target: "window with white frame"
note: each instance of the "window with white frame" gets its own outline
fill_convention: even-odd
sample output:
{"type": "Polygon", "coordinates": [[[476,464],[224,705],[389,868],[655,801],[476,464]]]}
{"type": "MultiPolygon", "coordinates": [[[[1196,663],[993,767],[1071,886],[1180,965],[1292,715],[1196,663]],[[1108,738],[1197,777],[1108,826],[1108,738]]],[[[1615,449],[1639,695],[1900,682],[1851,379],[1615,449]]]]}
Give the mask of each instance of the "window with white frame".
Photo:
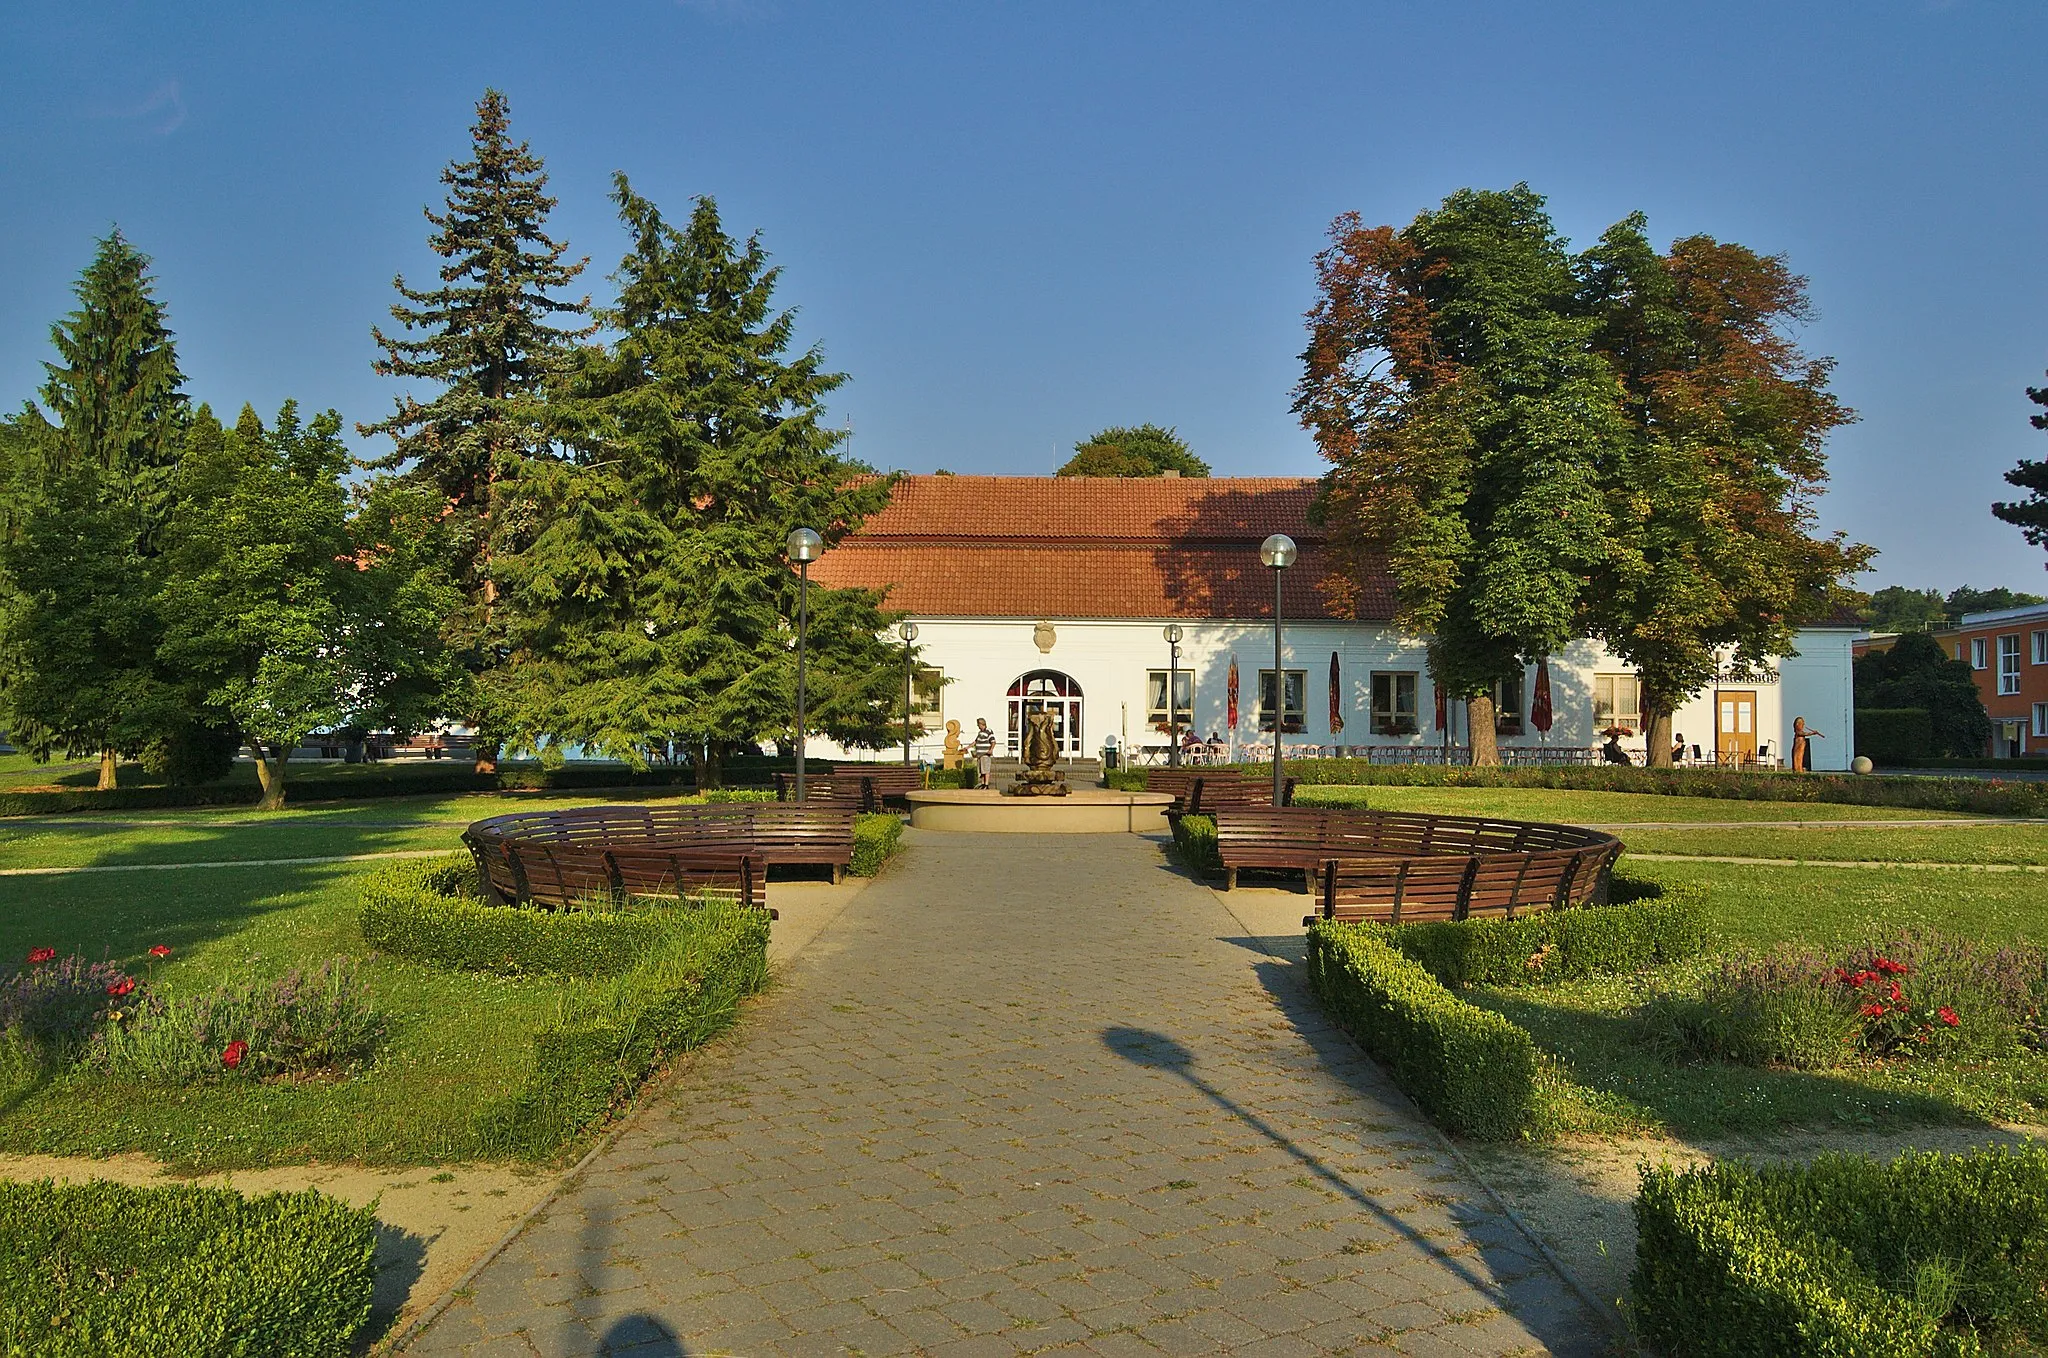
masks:
{"type": "Polygon", "coordinates": [[[1637,674],[1596,674],[1594,682],[1594,723],[1596,731],[1602,731],[1609,727],[1620,726],[1632,729],[1640,727],[1640,682],[1637,674]]]}
{"type": "Polygon", "coordinates": [[[1419,730],[1417,700],[1419,676],[1416,672],[1372,672],[1371,677],[1372,710],[1371,715],[1371,731],[1377,735],[1413,735],[1419,730]]]}
{"type": "Polygon", "coordinates": [[[2031,633],[2031,663],[2035,665],[2048,664],[2048,630],[2037,630],[2031,633]]]}
{"type": "Polygon", "coordinates": [[[1518,736],[1523,734],[1523,676],[1517,675],[1497,682],[1494,689],[1495,713],[1495,730],[1497,736],[1518,736]]]}
{"type": "Polygon", "coordinates": [[[943,693],[946,681],[942,668],[918,665],[914,670],[913,695],[914,704],[913,719],[929,731],[942,727],[944,720],[943,693]]]}
{"type": "Polygon", "coordinates": [[[1177,671],[1157,669],[1148,671],[1148,719],[1154,726],[1165,727],[1171,718],[1184,728],[1189,725],[1192,700],[1193,672],[1183,667],[1177,671]],[[1174,704],[1170,715],[1167,700],[1167,690],[1170,675],[1174,683],[1174,704]]]}
{"type": "Polygon", "coordinates": [[[1998,636],[1998,692],[2002,695],[2019,694],[2021,686],[2021,638],[2016,634],[1998,636]]]}
{"type": "Polygon", "coordinates": [[[1970,662],[1973,669],[1980,670],[1988,668],[1986,639],[1980,637],[1970,639],[1970,662]]]}
{"type": "MultiPolygon", "coordinates": [[[[1299,732],[1305,729],[1305,709],[1306,671],[1289,669],[1285,671],[1285,694],[1284,731],[1299,732]]],[[[1273,729],[1274,695],[1274,670],[1260,670],[1260,703],[1258,715],[1259,729],[1269,731],[1273,729]]]]}
{"type": "Polygon", "coordinates": [[[2032,736],[2048,738],[2048,702],[2037,702],[2032,705],[2032,736]]]}

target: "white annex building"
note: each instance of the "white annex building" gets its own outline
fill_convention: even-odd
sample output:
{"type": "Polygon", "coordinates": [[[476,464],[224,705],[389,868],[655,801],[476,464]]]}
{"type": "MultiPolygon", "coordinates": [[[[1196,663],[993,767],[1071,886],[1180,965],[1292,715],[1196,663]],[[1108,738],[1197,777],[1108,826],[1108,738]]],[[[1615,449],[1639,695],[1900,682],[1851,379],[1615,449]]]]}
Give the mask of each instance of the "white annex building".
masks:
{"type": "MultiPolygon", "coordinates": [[[[1301,555],[1283,575],[1283,737],[1289,754],[1429,759],[1467,742],[1463,703],[1437,705],[1422,640],[1394,629],[1392,580],[1335,581],[1308,511],[1317,483],[1299,478],[1138,479],[928,475],[902,477],[888,506],[815,563],[812,578],[827,585],[886,589],[888,606],[917,622],[919,664],[942,680],[916,753],[936,759],[947,719],[959,720],[966,739],[984,716],[1013,754],[1025,710],[1054,710],[1067,755],[1098,756],[1111,741],[1140,763],[1164,751],[1171,653],[1162,631],[1178,623],[1178,723],[1232,755],[1255,754],[1273,740],[1273,572],[1260,564],[1259,543],[1275,531],[1294,537],[1301,555]]],[[[1772,765],[1786,758],[1795,716],[1825,736],[1812,747],[1815,770],[1846,770],[1854,751],[1851,641],[1859,629],[1849,625],[1800,631],[1795,655],[1718,685],[1688,703],[1673,721],[1692,758],[1772,765]]],[[[1552,722],[1541,731],[1538,669],[1500,694],[1499,742],[1508,761],[1589,757],[1611,725],[1637,732],[1622,744],[1644,762],[1635,675],[1598,644],[1580,641],[1546,663],[1552,722]]]]}

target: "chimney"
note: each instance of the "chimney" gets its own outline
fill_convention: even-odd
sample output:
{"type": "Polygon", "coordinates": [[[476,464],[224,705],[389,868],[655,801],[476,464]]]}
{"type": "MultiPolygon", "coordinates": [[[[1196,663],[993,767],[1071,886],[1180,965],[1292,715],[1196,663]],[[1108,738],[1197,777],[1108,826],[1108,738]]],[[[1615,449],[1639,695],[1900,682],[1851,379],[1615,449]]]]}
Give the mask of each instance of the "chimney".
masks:
{"type": "Polygon", "coordinates": [[[1178,469],[1166,469],[1159,474],[1165,478],[1178,478],[1182,475],[1178,469]]]}

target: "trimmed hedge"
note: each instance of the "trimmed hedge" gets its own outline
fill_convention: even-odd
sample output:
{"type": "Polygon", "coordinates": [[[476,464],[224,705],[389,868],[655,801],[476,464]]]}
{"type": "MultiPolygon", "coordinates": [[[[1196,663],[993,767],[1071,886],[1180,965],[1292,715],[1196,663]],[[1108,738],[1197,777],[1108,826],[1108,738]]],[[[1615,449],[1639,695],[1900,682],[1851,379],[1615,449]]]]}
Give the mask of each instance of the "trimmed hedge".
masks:
{"type": "Polygon", "coordinates": [[[1404,924],[1386,929],[1390,943],[1448,987],[1471,985],[1506,986],[1553,983],[1594,975],[1633,971],[1696,956],[1705,951],[1711,938],[1704,889],[1695,885],[1669,886],[1650,881],[1616,878],[1612,887],[1620,902],[1525,914],[1514,919],[1494,918],[1404,924]]]}
{"type": "Polygon", "coordinates": [[[699,1046],[733,1022],[739,1002],[765,984],[769,922],[764,912],[723,902],[712,902],[680,913],[690,927],[672,931],[630,971],[608,980],[600,991],[533,1036],[533,1065],[521,1089],[479,1113],[477,1125],[483,1144],[492,1151],[537,1156],[550,1153],[616,1106],[668,1055],[699,1046]]]}
{"type": "Polygon", "coordinates": [[[1333,1015],[1436,1122],[1456,1134],[1481,1139],[1512,1139],[1530,1128],[1535,1108],[1537,1071],[1535,1047],[1527,1032],[1500,1015],[1469,1005],[1444,988],[1428,971],[1390,945],[1380,928],[1318,922],[1308,932],[1308,971],[1314,989],[1333,1015]]]}
{"type": "Polygon", "coordinates": [[[1726,1162],[1693,1170],[1645,1169],[1635,1209],[1639,1240],[1631,1286],[1634,1319],[1641,1335],[1682,1358],[1910,1358],[2034,1350],[2048,1331],[2048,1149],[2030,1146],[1969,1154],[1909,1153],[1887,1164],[1848,1154],[1824,1154],[1808,1166],[1726,1162]]]}
{"type": "Polygon", "coordinates": [[[446,967],[508,975],[613,976],[628,970],[678,924],[679,912],[665,909],[564,911],[490,905],[482,899],[475,860],[467,853],[452,853],[440,859],[398,862],[372,873],[364,883],[359,921],[364,939],[374,950],[446,967]]]}
{"type": "Polygon", "coordinates": [[[63,1184],[44,1181],[0,1184],[0,1341],[6,1353],[50,1358],[104,1358],[111,1354],[159,1354],[193,1358],[345,1358],[369,1316],[374,1278],[375,1218],[313,1190],[248,1198],[231,1190],[191,1186],[137,1187],[97,1181],[63,1184]]]}
{"type": "MultiPolygon", "coordinates": [[[[1658,769],[1610,766],[1500,767],[1371,764],[1362,760],[1289,760],[1285,769],[1303,785],[1420,786],[1495,788],[1544,788],[1744,800],[1883,806],[2031,817],[2048,816],[2048,784],[1968,778],[1897,777],[1708,769],[1658,769]]],[[[1246,778],[1270,777],[1270,766],[1242,766],[1246,778]]],[[[1982,768],[1995,761],[1974,760],[1955,765],[1982,768]]]]}
{"type": "Polygon", "coordinates": [[[1171,821],[1174,843],[1183,864],[1191,871],[1204,875],[1220,874],[1223,869],[1217,845],[1217,835],[1214,817],[1198,815],[1182,815],[1171,821]]]}
{"type": "Polygon", "coordinates": [[[1932,713],[1923,708],[1859,708],[1854,712],[1855,754],[1869,758],[1879,765],[1895,765],[1931,757],[1934,753],[1935,739],[1932,713]]]}
{"type": "Polygon", "coordinates": [[[849,872],[856,876],[875,876],[885,862],[897,852],[904,827],[903,818],[893,813],[870,813],[857,816],[854,827],[854,850],[849,872]]]}

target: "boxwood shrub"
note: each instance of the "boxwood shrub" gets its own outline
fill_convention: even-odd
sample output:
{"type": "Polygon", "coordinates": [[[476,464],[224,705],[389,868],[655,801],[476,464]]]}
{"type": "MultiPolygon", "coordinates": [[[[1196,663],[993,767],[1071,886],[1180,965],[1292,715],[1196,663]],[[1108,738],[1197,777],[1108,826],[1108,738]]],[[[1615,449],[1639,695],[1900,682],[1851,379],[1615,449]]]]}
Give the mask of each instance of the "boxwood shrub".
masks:
{"type": "Polygon", "coordinates": [[[377,951],[446,967],[511,975],[612,976],[630,969],[675,925],[673,909],[550,911],[488,904],[482,899],[475,860],[465,853],[452,853],[440,859],[401,861],[381,869],[366,878],[358,921],[367,944],[377,951]]]}
{"type": "Polygon", "coordinates": [[[1553,983],[1588,976],[1632,971],[1697,956],[1707,949],[1711,936],[1704,889],[1694,885],[1668,886],[1651,881],[1616,878],[1611,892],[1617,903],[1535,912],[1512,919],[1490,918],[1405,924],[1388,929],[1389,941],[1447,986],[1481,985],[1500,986],[1553,983]]]}
{"type": "Polygon", "coordinates": [[[1217,845],[1216,825],[1213,817],[1200,815],[1181,815],[1171,822],[1174,841],[1182,863],[1191,871],[1205,875],[1219,874],[1223,870],[1217,845]]]}
{"type": "Polygon", "coordinates": [[[855,876],[872,876],[878,873],[883,865],[898,849],[904,826],[902,818],[894,813],[872,813],[856,816],[854,830],[854,851],[849,871],[855,876]]]}
{"type": "Polygon", "coordinates": [[[1848,1154],[1825,1154],[1807,1166],[1727,1162],[1688,1171],[1645,1169],[1635,1208],[1639,1239],[1631,1290],[1634,1321],[1643,1337],[1682,1358],[1897,1358],[2033,1351],[2048,1335],[2048,1148],[2031,1147],[1964,1154],[1910,1153],[1888,1164],[1848,1154]]]}
{"type": "Polygon", "coordinates": [[[1308,930],[1309,973],[1312,985],[1328,1009],[1426,1113],[1452,1133],[1482,1139],[1510,1139],[1529,1129],[1534,1111],[1537,1071],[1535,1047],[1527,1032],[1500,1015],[1469,1005],[1444,988],[1428,971],[1393,947],[1380,927],[1318,922],[1308,930]]]}
{"type": "Polygon", "coordinates": [[[701,1045],[732,1022],[740,1001],[764,985],[769,924],[765,911],[714,901],[671,914],[687,925],[664,933],[655,947],[630,970],[602,982],[598,991],[567,1008],[560,1019],[534,1035],[531,1069],[521,1089],[479,1113],[478,1126],[484,1145],[492,1151],[539,1156],[553,1151],[625,1098],[665,1056],[701,1045]]]}
{"type": "Polygon", "coordinates": [[[6,1353],[56,1358],[101,1358],[113,1354],[156,1354],[198,1358],[345,1358],[371,1312],[375,1221],[370,1213],[310,1190],[249,1198],[231,1190],[190,1186],[137,1187],[104,1182],[61,1183],[0,1183],[0,1343],[6,1353]]]}

